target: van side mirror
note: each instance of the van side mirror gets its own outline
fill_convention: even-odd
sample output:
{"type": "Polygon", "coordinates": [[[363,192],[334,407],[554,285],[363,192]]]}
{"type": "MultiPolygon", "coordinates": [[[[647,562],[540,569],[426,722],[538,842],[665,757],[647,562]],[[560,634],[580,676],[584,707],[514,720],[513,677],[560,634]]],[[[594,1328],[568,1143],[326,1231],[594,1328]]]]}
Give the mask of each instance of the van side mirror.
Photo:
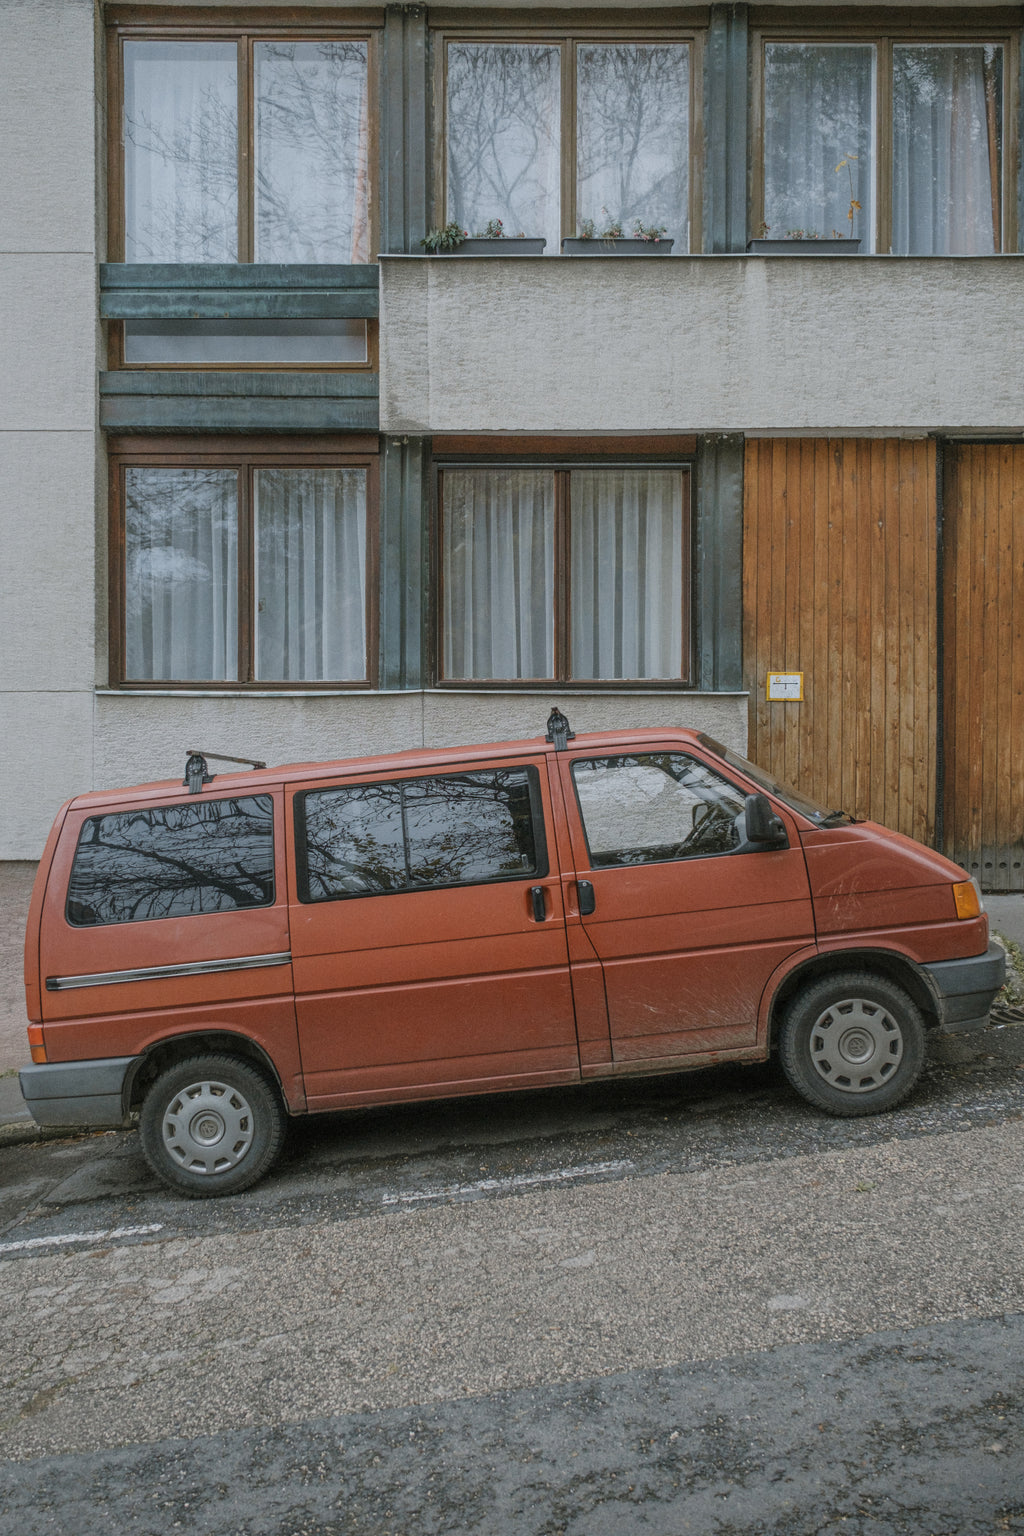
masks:
{"type": "Polygon", "coordinates": [[[784,825],[781,819],[773,810],[766,796],[760,793],[746,796],[744,816],[745,822],[746,841],[762,849],[788,847],[788,839],[784,825]]]}

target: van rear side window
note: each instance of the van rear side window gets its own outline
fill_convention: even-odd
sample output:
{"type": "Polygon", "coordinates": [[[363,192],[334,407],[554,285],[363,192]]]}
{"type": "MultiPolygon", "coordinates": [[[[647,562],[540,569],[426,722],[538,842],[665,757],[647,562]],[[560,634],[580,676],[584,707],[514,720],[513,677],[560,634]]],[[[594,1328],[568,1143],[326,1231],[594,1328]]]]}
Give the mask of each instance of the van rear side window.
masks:
{"type": "Polygon", "coordinates": [[[513,879],[546,874],[547,863],[534,769],[488,769],[459,775],[332,787],[322,791],[308,791],[297,799],[297,837],[300,897],[308,902],[513,879]]]}
{"type": "Polygon", "coordinates": [[[234,799],[186,802],[89,818],[82,827],[69,884],[66,912],[68,921],[75,926],[106,925],[239,910],[274,904],[273,801],[267,794],[234,799]]]}

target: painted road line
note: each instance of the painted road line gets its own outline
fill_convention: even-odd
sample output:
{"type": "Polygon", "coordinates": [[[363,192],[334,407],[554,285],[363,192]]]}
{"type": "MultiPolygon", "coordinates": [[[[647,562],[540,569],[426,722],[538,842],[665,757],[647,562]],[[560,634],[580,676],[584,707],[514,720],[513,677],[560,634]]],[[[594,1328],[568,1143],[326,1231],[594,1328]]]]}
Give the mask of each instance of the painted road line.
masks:
{"type": "Polygon", "coordinates": [[[494,1178],[481,1180],[471,1183],[444,1186],[426,1190],[387,1194],[383,1196],[382,1205],[396,1205],[480,1193],[501,1192],[609,1173],[625,1172],[635,1167],[631,1160],[618,1160],[560,1169],[544,1173],[519,1175],[498,1179],[494,1178]]]}
{"type": "Polygon", "coordinates": [[[161,1223],[139,1226],[121,1227],[99,1231],[45,1236],[8,1243],[0,1244],[0,1254],[74,1244],[104,1242],[128,1237],[154,1234],[164,1229],[161,1223]]]}

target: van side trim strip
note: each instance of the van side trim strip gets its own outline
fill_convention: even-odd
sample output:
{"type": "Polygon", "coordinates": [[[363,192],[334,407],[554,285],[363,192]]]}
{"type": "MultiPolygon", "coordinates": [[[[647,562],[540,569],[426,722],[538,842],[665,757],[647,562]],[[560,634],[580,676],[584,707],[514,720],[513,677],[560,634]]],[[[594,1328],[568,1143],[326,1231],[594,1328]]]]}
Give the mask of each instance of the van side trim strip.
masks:
{"type": "Polygon", "coordinates": [[[236,957],[181,964],[174,964],[101,973],[46,978],[45,986],[48,991],[61,991],[79,988],[117,984],[154,979],[164,979],[277,966],[291,963],[291,952],[236,957]]]}

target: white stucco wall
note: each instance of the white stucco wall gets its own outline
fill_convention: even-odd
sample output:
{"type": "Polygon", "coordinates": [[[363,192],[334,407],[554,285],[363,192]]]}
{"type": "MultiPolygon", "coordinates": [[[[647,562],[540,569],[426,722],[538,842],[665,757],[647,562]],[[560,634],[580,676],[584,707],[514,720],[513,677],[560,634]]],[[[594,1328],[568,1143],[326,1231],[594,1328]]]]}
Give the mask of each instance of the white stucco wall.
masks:
{"type": "Polygon", "coordinates": [[[0,333],[4,366],[0,370],[0,843],[0,858],[37,857],[49,822],[59,802],[92,780],[96,584],[96,328],[95,21],[93,0],[0,0],[0,211],[0,333]]]}
{"type": "Polygon", "coordinates": [[[1024,258],[756,257],[525,258],[381,257],[381,429],[387,433],[550,432],[725,432],[917,435],[935,431],[1021,431],[1024,427],[1024,258]]]}

